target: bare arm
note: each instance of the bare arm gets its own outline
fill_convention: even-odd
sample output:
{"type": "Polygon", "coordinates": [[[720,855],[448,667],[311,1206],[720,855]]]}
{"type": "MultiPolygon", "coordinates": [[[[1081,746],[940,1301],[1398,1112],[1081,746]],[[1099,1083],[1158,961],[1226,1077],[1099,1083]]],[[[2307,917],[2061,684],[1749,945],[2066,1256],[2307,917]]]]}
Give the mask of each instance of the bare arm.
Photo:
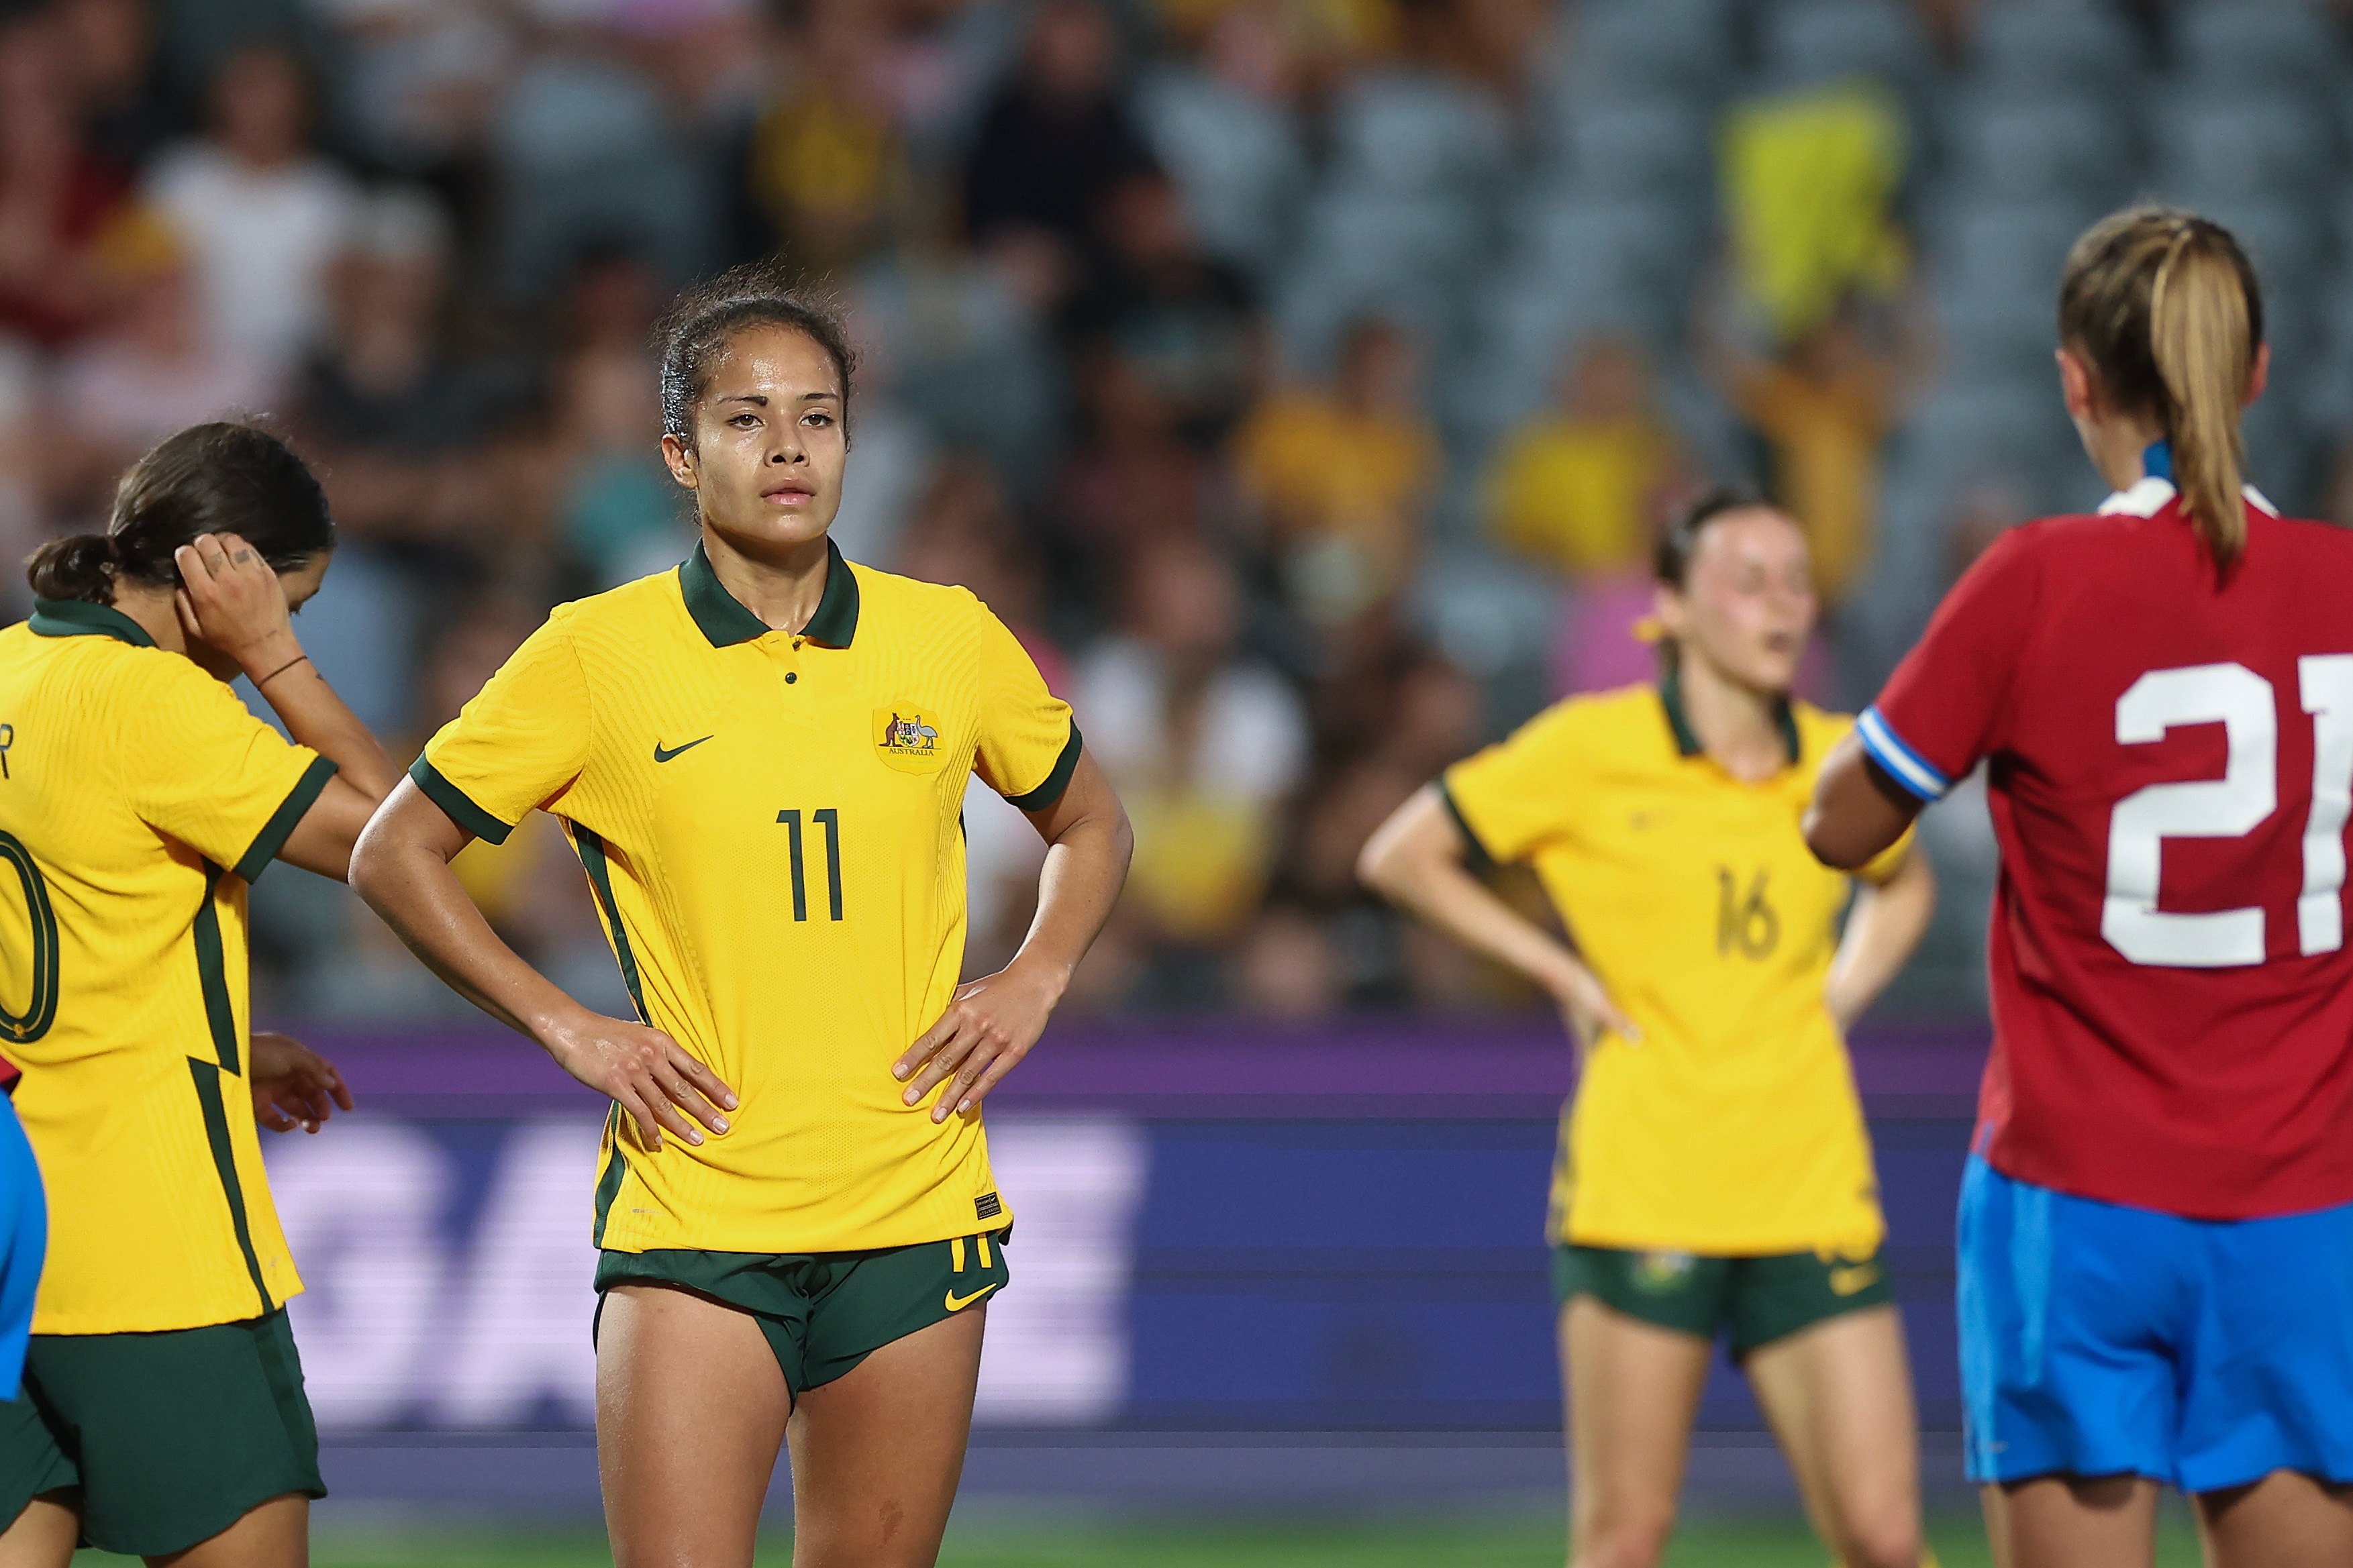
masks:
{"type": "Polygon", "coordinates": [[[1019,950],[1004,970],[961,986],[943,1016],[893,1063],[893,1077],[909,1081],[902,1101],[913,1108],[943,1081],[953,1080],[933,1108],[933,1121],[977,1110],[989,1091],[1031,1050],[1070,984],[1072,974],[1112,912],[1127,874],[1134,840],[1124,807],[1091,754],[1082,752],[1062,796],[1051,805],[1029,816],[1050,847],[1041,871],[1039,910],[1019,950]]]}
{"type": "Polygon", "coordinates": [[[444,981],[500,1021],[536,1040],[569,1074],[616,1100],[635,1121],[646,1147],[659,1149],[664,1127],[693,1144],[704,1140],[689,1115],[718,1133],[728,1130],[719,1108],[733,1110],[738,1100],[726,1086],[663,1032],[640,1024],[605,1017],[585,1008],[523,961],[492,930],[448,866],[472,837],[405,778],[369,821],[352,857],[351,884],[406,944],[444,981]]]}
{"type": "Polygon", "coordinates": [[[312,666],[293,633],[289,606],[277,575],[250,546],[235,534],[204,535],[174,554],[184,584],[177,594],[178,613],[186,632],[235,660],[280,717],[293,739],[336,763],[338,770],[280,850],[280,858],[341,881],[347,878],[353,847],[370,815],[401,776],[387,753],[312,666]]]}
{"type": "Polygon", "coordinates": [[[1597,977],[1561,942],[1518,913],[1470,873],[1463,864],[1469,846],[1434,784],[1417,792],[1374,833],[1359,857],[1358,875],[1366,885],[1472,949],[1493,957],[1530,978],[1556,1000],[1575,1036],[1588,1042],[1600,1028],[1615,1032],[1630,1043],[1640,1043],[1641,1033],[1615,1005],[1597,977]]]}
{"type": "Polygon", "coordinates": [[[1802,820],[1802,830],[1810,849],[1826,865],[1850,872],[1863,867],[1896,842],[1922,809],[1923,803],[1888,777],[1869,758],[1857,736],[1851,732],[1840,741],[1820,773],[1814,796],[1802,820]]]}
{"type": "Polygon", "coordinates": [[[1850,1027],[1893,979],[1920,944],[1933,916],[1937,893],[1934,873],[1926,857],[1915,847],[1885,882],[1862,889],[1831,967],[1825,992],[1826,1005],[1842,1030],[1850,1027]]]}

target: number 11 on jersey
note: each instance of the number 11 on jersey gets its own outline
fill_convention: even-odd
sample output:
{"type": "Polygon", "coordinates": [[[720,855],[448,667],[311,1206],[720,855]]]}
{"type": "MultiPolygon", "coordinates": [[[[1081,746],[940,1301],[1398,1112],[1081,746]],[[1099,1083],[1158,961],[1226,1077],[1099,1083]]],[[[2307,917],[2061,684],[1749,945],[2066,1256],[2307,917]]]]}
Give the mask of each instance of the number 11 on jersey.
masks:
{"type": "MultiPolygon", "coordinates": [[[[830,920],[838,922],[844,919],[839,820],[838,808],[827,807],[809,813],[809,822],[824,830],[830,920]]],[[[803,837],[803,813],[797,808],[779,811],[776,821],[787,828],[794,921],[806,921],[808,918],[803,837]]]]}

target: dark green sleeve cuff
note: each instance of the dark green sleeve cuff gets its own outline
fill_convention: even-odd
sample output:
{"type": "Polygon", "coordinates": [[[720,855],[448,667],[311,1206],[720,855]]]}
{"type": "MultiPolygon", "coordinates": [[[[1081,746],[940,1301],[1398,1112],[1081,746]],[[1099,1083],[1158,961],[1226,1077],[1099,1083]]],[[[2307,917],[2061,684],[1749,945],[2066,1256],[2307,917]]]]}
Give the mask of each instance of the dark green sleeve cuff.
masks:
{"type": "Polygon", "coordinates": [[[315,756],[233,868],[233,873],[251,884],[269,866],[305,815],[338,771],[338,764],[323,756],[315,756]]]}
{"type": "Polygon", "coordinates": [[[1468,847],[1470,864],[1475,868],[1483,868],[1497,864],[1463,815],[1446,780],[1441,776],[1437,782],[1440,797],[1468,847]]]}
{"type": "Polygon", "coordinates": [[[455,823],[472,835],[493,845],[503,844],[514,828],[486,810],[444,777],[421,753],[407,771],[410,778],[427,796],[455,823]]]}
{"type": "Polygon", "coordinates": [[[1080,731],[1073,721],[1068,740],[1050,773],[1044,781],[1029,792],[1006,797],[1011,805],[1023,811],[1032,813],[1046,809],[1058,802],[1068,787],[1082,752],[1082,742],[1080,731]]]}

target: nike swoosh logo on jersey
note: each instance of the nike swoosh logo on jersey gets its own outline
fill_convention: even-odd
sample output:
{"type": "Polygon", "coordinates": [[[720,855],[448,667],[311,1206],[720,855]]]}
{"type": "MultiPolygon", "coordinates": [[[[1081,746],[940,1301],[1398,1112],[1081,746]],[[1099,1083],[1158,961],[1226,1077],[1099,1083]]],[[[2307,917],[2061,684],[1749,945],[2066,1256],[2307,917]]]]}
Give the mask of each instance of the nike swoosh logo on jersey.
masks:
{"type": "Polygon", "coordinates": [[[952,1313],[960,1311],[997,1288],[997,1282],[994,1282],[969,1295],[959,1298],[953,1290],[947,1292],[944,1299],[946,1310],[952,1313]]]}
{"type": "Polygon", "coordinates": [[[654,747],[653,757],[656,764],[664,763],[714,737],[712,734],[666,751],[657,739],[654,747]]]}

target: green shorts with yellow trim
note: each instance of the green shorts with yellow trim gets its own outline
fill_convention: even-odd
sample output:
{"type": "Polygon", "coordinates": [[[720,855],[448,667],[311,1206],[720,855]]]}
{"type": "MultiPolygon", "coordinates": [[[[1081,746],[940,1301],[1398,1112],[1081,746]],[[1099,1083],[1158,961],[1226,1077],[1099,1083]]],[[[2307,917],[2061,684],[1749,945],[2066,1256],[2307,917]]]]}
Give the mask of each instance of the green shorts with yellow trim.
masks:
{"type": "Polygon", "coordinates": [[[757,1320],[794,1396],[843,1377],[877,1349],[966,1310],[1005,1285],[1008,1278],[1003,1245],[1008,1231],[874,1250],[784,1255],[676,1249],[602,1253],[595,1278],[600,1322],[604,1292],[619,1284],[648,1283],[683,1289],[745,1312],[757,1320]]]}
{"type": "Polygon", "coordinates": [[[316,1430],[286,1311],[281,1308],[258,1319],[185,1330],[132,1333],[32,1336],[20,1396],[0,1407],[0,1529],[16,1519],[35,1496],[78,1488],[82,1545],[129,1555],[163,1556],[207,1541],[259,1503],[288,1494],[323,1498],[316,1430]]]}
{"type": "Polygon", "coordinates": [[[1728,1327],[1735,1359],[1836,1316],[1893,1303],[1894,1296],[1881,1253],[1856,1256],[1814,1251],[1753,1257],[1706,1256],[1671,1250],[1620,1249],[1571,1244],[1554,1247],[1553,1281],[1556,1308],[1582,1294],[1647,1323],[1711,1340],[1728,1327]]]}

